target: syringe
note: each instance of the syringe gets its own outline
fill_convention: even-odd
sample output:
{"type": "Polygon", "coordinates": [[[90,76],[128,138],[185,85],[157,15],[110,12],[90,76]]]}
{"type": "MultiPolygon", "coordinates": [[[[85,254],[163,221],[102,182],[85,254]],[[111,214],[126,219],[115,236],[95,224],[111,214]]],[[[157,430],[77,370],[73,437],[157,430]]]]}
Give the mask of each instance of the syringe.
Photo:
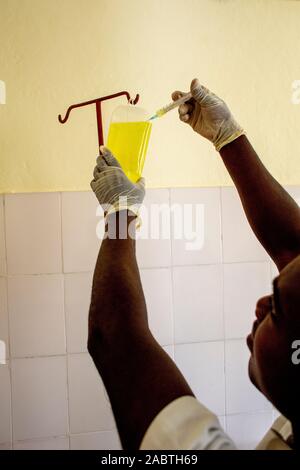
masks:
{"type": "Polygon", "coordinates": [[[190,99],[191,99],[192,95],[191,93],[187,93],[187,94],[175,101],[163,107],[156,111],[156,113],[148,120],[153,120],[159,117],[161,117],[168,112],[173,109],[179,106],[184,103],[190,99]]]}

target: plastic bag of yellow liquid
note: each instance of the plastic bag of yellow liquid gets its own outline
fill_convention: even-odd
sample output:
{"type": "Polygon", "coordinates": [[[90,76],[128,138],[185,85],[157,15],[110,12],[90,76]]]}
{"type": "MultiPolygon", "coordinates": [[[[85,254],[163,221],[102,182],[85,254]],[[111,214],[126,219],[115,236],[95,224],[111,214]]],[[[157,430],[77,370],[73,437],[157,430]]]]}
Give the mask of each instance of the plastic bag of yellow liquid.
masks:
{"type": "Polygon", "coordinates": [[[141,108],[129,104],[125,106],[120,106],[113,112],[110,125],[107,142],[107,146],[118,160],[128,178],[135,183],[142,175],[145,160],[151,132],[152,126],[151,122],[147,121],[147,112],[141,108]]]}

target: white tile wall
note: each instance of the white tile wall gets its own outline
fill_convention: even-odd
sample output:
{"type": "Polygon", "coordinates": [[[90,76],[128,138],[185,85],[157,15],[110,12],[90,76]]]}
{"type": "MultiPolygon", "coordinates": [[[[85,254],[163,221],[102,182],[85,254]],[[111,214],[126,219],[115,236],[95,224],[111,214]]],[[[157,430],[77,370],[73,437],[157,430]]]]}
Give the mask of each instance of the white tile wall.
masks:
{"type": "Polygon", "coordinates": [[[298,186],[290,186],[285,188],[291,196],[297,203],[300,207],[300,187],[298,186]]]}
{"type": "Polygon", "coordinates": [[[271,261],[271,279],[272,281],[278,276],[279,272],[277,267],[273,261],[271,261]]]}
{"type": "Polygon", "coordinates": [[[61,354],[66,353],[63,281],[62,275],[37,275],[35,276],[20,276],[8,279],[8,299],[10,326],[10,340],[12,356],[17,357],[42,356],[61,354]]]}
{"type": "Polygon", "coordinates": [[[221,221],[220,198],[220,188],[201,188],[199,189],[171,189],[171,197],[170,201],[172,209],[172,241],[173,263],[175,265],[214,264],[221,263],[221,221]],[[176,227],[182,230],[181,216],[185,221],[186,239],[175,239],[176,227]],[[177,206],[180,208],[178,212],[177,206]]]}
{"type": "MultiPolygon", "coordinates": [[[[300,206],[300,187],[298,186],[287,186],[289,187],[285,187],[285,188],[293,199],[296,201],[299,206],[300,206]]],[[[271,274],[272,280],[276,277],[278,276],[278,270],[274,262],[271,259],[271,274]]]]}
{"type": "Polygon", "coordinates": [[[169,200],[169,191],[165,189],[148,190],[144,202],[144,206],[142,218],[142,223],[140,229],[137,234],[138,241],[136,250],[138,263],[140,268],[149,268],[166,267],[171,266],[171,251],[170,228],[170,222],[168,217],[167,224],[163,215],[164,224],[161,228],[161,232],[159,232],[159,225],[155,221],[160,219],[155,215],[161,206],[164,214],[168,214],[169,200]],[[146,238],[151,233],[152,229],[152,239],[146,238]],[[155,222],[151,224],[151,219],[155,222]]]}
{"type": "MultiPolygon", "coordinates": [[[[93,449],[119,449],[120,445],[111,409],[102,383],[86,349],[88,312],[93,271],[100,244],[96,234],[97,223],[103,231],[103,222],[96,212],[98,204],[92,192],[11,195],[0,198],[0,339],[11,342],[11,357],[7,365],[0,365],[0,449],[37,449],[69,449],[93,449]],[[7,289],[9,294],[8,305],[6,299],[7,289]]],[[[259,297],[271,291],[271,278],[276,271],[251,233],[236,193],[232,188],[203,189],[147,190],[146,205],[157,204],[203,204],[205,225],[203,248],[192,253],[186,250],[183,241],[171,241],[171,222],[168,218],[165,226],[167,238],[163,240],[137,240],[137,254],[147,303],[150,326],[155,336],[179,366],[199,398],[219,416],[223,425],[241,448],[252,448],[269,425],[274,413],[269,403],[251,384],[247,375],[248,352],[244,338],[252,324],[255,304],[259,297]]],[[[295,197],[300,197],[300,187],[288,188],[295,197]]],[[[144,218],[139,238],[148,227],[144,218]]]]}
{"type": "Polygon", "coordinates": [[[70,446],[68,437],[53,437],[55,438],[39,439],[19,441],[16,441],[13,446],[14,450],[69,450],[70,446]]]}
{"type": "Polygon", "coordinates": [[[226,263],[234,262],[265,261],[269,259],[268,256],[261,246],[251,230],[245,215],[237,192],[235,188],[221,188],[222,219],[223,243],[223,261],[226,263]]]}
{"type": "Polygon", "coordinates": [[[225,338],[245,338],[251,332],[253,323],[255,319],[255,309],[257,301],[261,297],[271,293],[271,283],[270,266],[269,262],[262,262],[258,263],[237,263],[224,265],[224,305],[225,327],[225,338]]]}
{"type": "Polygon", "coordinates": [[[65,355],[64,356],[53,357],[22,359],[16,359],[12,360],[12,395],[13,417],[13,436],[14,440],[21,440],[54,436],[66,435],[68,431],[67,390],[67,368],[65,355]]]}
{"type": "Polygon", "coordinates": [[[6,278],[2,277],[0,277],[0,340],[4,342],[5,343],[6,357],[7,359],[9,355],[9,330],[8,317],[7,294],[7,282],[6,278]]]}
{"type": "Polygon", "coordinates": [[[67,342],[67,349],[69,353],[87,352],[88,320],[88,314],[91,295],[92,281],[92,273],[74,273],[65,275],[65,306],[66,320],[67,342]]]}
{"type": "Polygon", "coordinates": [[[158,342],[162,345],[170,345],[174,343],[173,334],[173,320],[172,297],[172,286],[171,269],[145,269],[141,271],[141,279],[146,300],[148,315],[149,326],[152,333],[158,342]]]}
{"type": "Polygon", "coordinates": [[[211,342],[197,343],[191,344],[175,345],[175,362],[189,383],[195,395],[202,403],[216,414],[221,415],[225,415],[225,388],[224,365],[224,343],[221,341],[216,342],[211,342]]]}
{"type": "Polygon", "coordinates": [[[226,412],[229,414],[262,411],[271,411],[271,405],[267,400],[251,383],[248,377],[248,365],[250,354],[246,344],[246,340],[227,340],[225,343],[225,366],[226,388],[226,412]]]}
{"type": "Polygon", "coordinates": [[[175,356],[174,345],[170,345],[168,346],[163,346],[163,348],[165,351],[170,357],[174,362],[175,360],[175,356]]]}
{"type": "Polygon", "coordinates": [[[66,273],[91,271],[94,269],[104,229],[103,212],[95,196],[92,192],[71,192],[62,194],[62,224],[63,246],[63,266],[66,273]]]}
{"type": "Polygon", "coordinates": [[[222,289],[222,265],[213,265],[211,266],[200,266],[182,267],[174,268],[173,274],[175,337],[175,343],[185,343],[211,340],[222,339],[223,335],[222,289]]]}
{"type": "Polygon", "coordinates": [[[275,408],[273,408],[273,419],[274,421],[281,415],[279,411],[275,408]]]}
{"type": "Polygon", "coordinates": [[[70,433],[84,433],[92,431],[112,430],[115,426],[114,419],[110,405],[101,380],[92,360],[88,354],[76,354],[68,356],[68,369],[69,401],[70,433]]]}
{"type": "Polygon", "coordinates": [[[61,223],[60,196],[56,193],[38,193],[34,194],[23,194],[9,195],[5,196],[6,239],[8,274],[25,274],[54,273],[61,272],[62,265],[61,252],[61,223]]]}
{"type": "Polygon", "coordinates": [[[71,450],[121,450],[121,445],[117,431],[102,431],[104,432],[99,432],[80,434],[71,435],[70,440],[70,444],[71,450]]]}
{"type": "Polygon", "coordinates": [[[0,398],[1,396],[0,405],[0,443],[4,444],[11,442],[11,428],[12,430],[11,421],[11,389],[10,378],[9,367],[6,363],[6,365],[0,365],[0,398]]]}
{"type": "Polygon", "coordinates": [[[0,451],[5,450],[12,450],[12,446],[10,441],[9,443],[0,443],[0,451]]]}
{"type": "Polygon", "coordinates": [[[255,449],[258,444],[271,426],[273,422],[273,417],[272,412],[259,412],[261,413],[229,415],[226,419],[227,432],[240,450],[250,450],[255,449]]]}

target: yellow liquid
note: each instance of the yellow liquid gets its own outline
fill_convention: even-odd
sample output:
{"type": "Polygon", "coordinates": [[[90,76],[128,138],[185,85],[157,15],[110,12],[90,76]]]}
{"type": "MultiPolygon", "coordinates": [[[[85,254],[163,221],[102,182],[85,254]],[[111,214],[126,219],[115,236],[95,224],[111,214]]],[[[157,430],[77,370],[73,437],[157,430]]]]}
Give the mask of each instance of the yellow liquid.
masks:
{"type": "Polygon", "coordinates": [[[151,131],[152,123],[148,122],[115,122],[110,125],[108,137],[107,146],[118,160],[128,178],[133,182],[135,182],[141,177],[143,169],[151,131]]]}

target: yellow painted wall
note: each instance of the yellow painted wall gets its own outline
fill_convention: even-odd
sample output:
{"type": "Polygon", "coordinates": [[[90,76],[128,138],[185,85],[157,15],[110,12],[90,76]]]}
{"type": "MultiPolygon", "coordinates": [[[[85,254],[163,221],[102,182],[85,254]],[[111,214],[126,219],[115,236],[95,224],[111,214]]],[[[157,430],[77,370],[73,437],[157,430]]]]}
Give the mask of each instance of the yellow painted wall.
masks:
{"type": "MultiPolygon", "coordinates": [[[[7,103],[0,106],[0,192],[16,192],[88,189],[97,152],[97,134],[94,108],[86,108],[74,112],[67,124],[58,124],[57,115],[64,112],[69,104],[90,99],[124,89],[141,94],[141,104],[151,112],[169,101],[171,91],[175,89],[188,89],[190,81],[195,75],[227,101],[237,118],[244,126],[266,165],[283,184],[300,184],[300,144],[299,139],[300,117],[300,105],[292,104],[292,82],[300,78],[300,1],[277,0],[0,0],[0,79],[6,82],[7,103]]],[[[178,121],[176,111],[155,123],[145,171],[148,187],[226,185],[231,183],[217,154],[211,146],[178,121]]],[[[106,128],[113,108],[124,100],[104,106],[106,128]]]]}

